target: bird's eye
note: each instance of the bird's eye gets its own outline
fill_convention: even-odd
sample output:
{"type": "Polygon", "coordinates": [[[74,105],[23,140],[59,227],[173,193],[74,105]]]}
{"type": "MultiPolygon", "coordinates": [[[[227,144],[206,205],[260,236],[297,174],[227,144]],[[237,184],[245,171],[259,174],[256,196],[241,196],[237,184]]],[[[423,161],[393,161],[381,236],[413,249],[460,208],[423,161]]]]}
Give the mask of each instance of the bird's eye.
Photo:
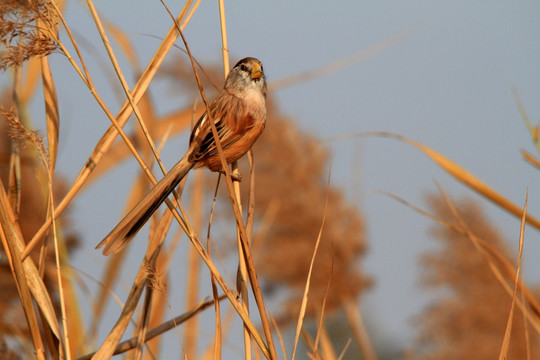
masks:
{"type": "Polygon", "coordinates": [[[247,66],[243,64],[241,66],[240,64],[240,68],[242,71],[246,71],[247,73],[248,69],[247,66]]]}

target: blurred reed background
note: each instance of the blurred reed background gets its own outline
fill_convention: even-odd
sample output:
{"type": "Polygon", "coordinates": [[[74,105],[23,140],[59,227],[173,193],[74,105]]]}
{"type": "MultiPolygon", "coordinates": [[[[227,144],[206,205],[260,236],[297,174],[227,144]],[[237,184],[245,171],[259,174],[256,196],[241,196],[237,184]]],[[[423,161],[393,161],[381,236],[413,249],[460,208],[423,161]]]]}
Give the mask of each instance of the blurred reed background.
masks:
{"type": "MultiPolygon", "coordinates": [[[[391,193],[387,195],[434,221],[431,238],[440,243],[436,250],[426,253],[421,260],[423,282],[427,288],[444,288],[442,293],[416,320],[418,331],[415,341],[404,349],[391,341],[374,343],[365,319],[363,298],[377,280],[377,274],[367,274],[362,264],[369,254],[365,220],[360,211],[331,180],[332,172],[328,144],[299,128],[293,119],[283,113],[274,97],[268,99],[268,128],[253,149],[253,155],[238,164],[244,179],[236,190],[224,185],[226,180],[206,171],[193,172],[182,195],[182,204],[173,212],[165,209],[153,217],[149,230],[137,237],[137,263],[126,261],[126,252],[95,261],[96,272],[86,273],[70,261],[81,246],[80,219],[70,215],[70,205],[77,202],[79,195],[135,158],[142,170],[133,178],[121,177],[128,195],[125,201],[103,195],[92,222],[104,229],[116,219],[101,225],[99,214],[120,200],[128,211],[160,175],[160,153],[171,138],[185,136],[205,108],[200,100],[190,101],[165,113],[155,107],[159,99],[172,96],[199,100],[191,57],[177,49],[165,60],[174,45],[185,50],[179,31],[187,30],[200,2],[188,1],[178,13],[171,16],[169,33],[155,35],[160,44],[147,65],[137,57],[136,43],[111,20],[102,19],[91,0],[87,0],[88,18],[99,32],[103,43],[88,45],[63,16],[65,5],[62,1],[4,1],[0,10],[1,68],[6,79],[1,97],[0,166],[1,283],[0,310],[0,358],[106,359],[117,353],[131,359],[169,358],[171,349],[185,359],[253,358],[374,359],[427,359],[492,358],[535,359],[538,355],[539,314],[538,291],[519,277],[524,235],[522,230],[518,256],[476,202],[468,198],[455,202],[441,189],[427,198],[428,210],[420,209],[391,193]],[[74,81],[81,82],[91,96],[86,100],[110,121],[71,183],[55,170],[60,153],[78,150],[59,147],[59,134],[65,126],[58,109],[57,76],[48,64],[51,56],[62,57],[74,81]],[[99,76],[107,78],[119,104],[104,96],[87,66],[93,45],[107,50],[99,76]],[[27,107],[39,97],[44,112],[30,114],[27,107]],[[148,90],[153,79],[165,83],[161,93],[148,90]],[[235,217],[241,212],[244,223],[238,227],[235,217]],[[114,294],[121,288],[125,296],[114,294]]],[[[515,204],[436,150],[402,136],[381,131],[344,136],[394,138],[418,149],[442,169],[496,205],[537,229],[540,222],[526,212],[526,206],[515,204]]],[[[224,75],[221,65],[196,63],[206,97],[211,98],[221,86],[224,75]]],[[[333,72],[332,66],[269,84],[273,90],[333,72]]],[[[228,68],[226,4],[219,2],[223,64],[228,68]]],[[[515,93],[517,104],[536,144],[538,131],[515,93]]],[[[537,169],[539,163],[535,154],[524,153],[525,158],[537,169]]],[[[383,50],[396,44],[396,40],[380,43],[383,50]]],[[[76,104],[73,116],[86,105],[76,104]]]]}

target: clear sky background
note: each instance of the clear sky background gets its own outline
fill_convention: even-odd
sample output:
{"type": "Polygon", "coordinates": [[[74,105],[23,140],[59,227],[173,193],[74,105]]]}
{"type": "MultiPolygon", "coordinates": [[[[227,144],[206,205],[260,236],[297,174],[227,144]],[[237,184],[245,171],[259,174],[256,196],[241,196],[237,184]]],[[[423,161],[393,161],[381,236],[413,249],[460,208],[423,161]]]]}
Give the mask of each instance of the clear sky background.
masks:
{"type": "MultiPolygon", "coordinates": [[[[335,74],[270,93],[283,113],[295,119],[300,128],[319,139],[374,130],[382,130],[404,135],[427,145],[455,161],[516,203],[521,205],[529,188],[529,212],[540,217],[540,172],[521,161],[520,148],[535,151],[511,93],[511,84],[515,85],[533,122],[540,118],[540,1],[437,1],[243,2],[225,2],[231,63],[244,56],[255,56],[263,61],[267,77],[270,82],[342,59],[375,45],[396,34],[409,33],[403,40],[374,56],[335,74]]],[[[332,184],[343,188],[350,202],[357,206],[365,217],[369,249],[362,264],[377,284],[363,299],[368,321],[374,323],[380,335],[404,345],[410,343],[415,333],[411,320],[433,296],[419,288],[419,254],[437,245],[428,238],[427,230],[432,223],[409,209],[372,190],[386,190],[424,208],[424,194],[436,190],[435,180],[452,196],[471,196],[480,201],[491,218],[517,249],[520,222],[476,195],[445,173],[416,149],[394,140],[378,138],[358,138],[327,143],[332,155],[332,184]]],[[[96,141],[110,122],[91,101],[87,90],[80,83],[71,80],[65,84],[57,82],[64,131],[61,135],[58,171],[72,180],[86,161],[96,141]]],[[[99,278],[99,253],[92,249],[117,221],[123,206],[122,177],[137,172],[137,164],[131,163],[123,171],[117,171],[78,198],[72,213],[84,242],[74,262],[79,267],[99,278]],[[109,213],[96,215],[96,200],[113,196],[109,213]]],[[[127,33],[135,44],[142,64],[146,65],[160,41],[147,36],[163,37],[172,23],[159,1],[113,1],[95,2],[99,12],[127,33]]],[[[221,63],[221,42],[217,1],[204,1],[184,33],[194,55],[203,63],[221,63]]],[[[79,37],[83,36],[95,45],[95,52],[105,56],[95,28],[83,2],[69,2],[67,20],[79,37]]],[[[526,279],[532,283],[540,281],[540,268],[535,260],[540,252],[539,232],[529,228],[526,234],[526,279]]],[[[76,76],[63,56],[56,56],[52,65],[53,75],[72,79],[76,76]]],[[[100,91],[114,97],[96,64],[91,65],[100,91]]],[[[169,0],[168,4],[175,15],[180,5],[169,0]]],[[[42,105],[36,104],[35,114],[42,113],[42,105]]],[[[163,108],[173,107],[164,101],[163,108]]]]}

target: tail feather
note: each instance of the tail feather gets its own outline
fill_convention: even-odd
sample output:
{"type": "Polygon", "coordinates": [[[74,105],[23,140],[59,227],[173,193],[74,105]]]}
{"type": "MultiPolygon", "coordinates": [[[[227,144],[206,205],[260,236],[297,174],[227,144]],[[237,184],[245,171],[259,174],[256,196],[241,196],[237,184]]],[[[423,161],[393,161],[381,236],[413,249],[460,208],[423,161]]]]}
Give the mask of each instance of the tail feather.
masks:
{"type": "Polygon", "coordinates": [[[161,179],[117,225],[96,247],[96,250],[104,245],[103,255],[107,255],[121,251],[138,232],[180,182],[194,165],[188,159],[187,154],[161,179]]]}

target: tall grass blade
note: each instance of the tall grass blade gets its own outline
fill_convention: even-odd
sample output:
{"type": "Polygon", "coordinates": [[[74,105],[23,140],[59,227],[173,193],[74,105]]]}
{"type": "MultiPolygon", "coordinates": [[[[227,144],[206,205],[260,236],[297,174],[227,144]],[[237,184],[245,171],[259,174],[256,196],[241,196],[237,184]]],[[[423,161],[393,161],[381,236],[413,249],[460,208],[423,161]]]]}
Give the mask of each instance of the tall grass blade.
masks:
{"type": "MultiPolygon", "coordinates": [[[[112,124],[97,144],[93,152],[67,193],[57,206],[55,210],[55,215],[59,216],[65,209],[73,199],[86,181],[93,170],[113,143],[118,133],[112,124]]],[[[176,27],[174,24],[169,31],[135,86],[132,92],[133,99],[136,104],[141,99],[164,59],[177,37],[176,27]]],[[[23,253],[23,257],[27,257],[32,248],[42,237],[52,223],[51,219],[47,219],[40,229],[36,233],[23,253]]],[[[126,101],[116,117],[118,123],[121,127],[126,123],[131,113],[131,108],[128,101],[126,101]]],[[[188,1],[177,18],[178,22],[182,20],[186,14],[192,1],[188,1]]]]}
{"type": "MultiPolygon", "coordinates": [[[[161,335],[167,331],[187,321],[214,304],[214,300],[206,300],[197,305],[196,307],[183,314],[165,322],[158,326],[149,330],[145,337],[144,341],[146,342],[156,337],[161,335]]],[[[121,342],[115,350],[113,354],[116,355],[129,351],[137,346],[138,337],[134,337],[125,341],[121,342]]],[[[79,360],[89,360],[97,353],[91,353],[76,359],[79,360]]],[[[223,300],[227,297],[223,295],[219,297],[219,301],[223,300]]]]}
{"type": "Polygon", "coordinates": [[[17,285],[23,309],[32,338],[35,356],[39,359],[45,359],[45,351],[39,328],[30,293],[33,289],[35,299],[42,309],[43,313],[47,319],[51,328],[59,340],[60,338],[59,327],[47,292],[40,278],[36,267],[31,259],[22,262],[20,256],[23,245],[22,236],[16,224],[15,218],[2,182],[0,182],[0,235],[5,253],[9,261],[12,273],[17,285]]]}
{"type": "Polygon", "coordinates": [[[299,338],[301,332],[306,311],[307,304],[312,273],[316,256],[318,251],[319,246],[322,236],[324,225],[326,219],[328,202],[330,186],[330,182],[331,168],[328,175],[327,190],[324,210],[320,228],[316,243],[314,248],[308,273],[300,310],[298,317],[295,336],[293,346],[293,352],[291,358],[293,360],[295,359],[296,352],[299,338]]]}
{"type": "Polygon", "coordinates": [[[109,359],[113,354],[126,330],[129,323],[134,313],[147,281],[147,269],[146,264],[153,264],[158,254],[158,248],[153,247],[152,249],[149,247],[142,263],[138,270],[137,274],[120,315],[118,319],[106,338],[104,342],[97,352],[95,353],[94,358],[99,359],[109,359]]]}
{"type": "Polygon", "coordinates": [[[512,85],[511,88],[513,96],[521,116],[526,126],[530,133],[531,139],[537,150],[540,154],[539,130],[539,125],[533,125],[522,102],[516,87],[512,85]]]}
{"type": "Polygon", "coordinates": [[[348,321],[351,327],[354,338],[363,355],[364,360],[377,360],[377,356],[369,337],[369,335],[367,331],[360,311],[354,301],[350,299],[346,299],[343,307],[348,321]]]}
{"type": "Polygon", "coordinates": [[[48,162],[51,172],[54,171],[58,149],[58,141],[60,124],[59,121],[59,114],[57,96],[54,80],[51,73],[47,57],[43,57],[41,60],[41,68],[43,88],[43,94],[45,106],[46,127],[47,131],[48,155],[48,162]]]}
{"type": "MultiPolygon", "coordinates": [[[[515,204],[498,192],[494,190],[488,185],[476,177],[471,173],[456,163],[432,149],[418,142],[403,136],[386,132],[368,132],[370,133],[357,134],[351,136],[376,136],[396,139],[412,145],[422,151],[444,170],[458,180],[470,188],[510,213],[520,218],[523,213],[523,209],[519,206],[515,204]]],[[[526,222],[540,231],[540,220],[526,213],[526,222]]]]}
{"type": "Polygon", "coordinates": [[[519,242],[519,248],[517,266],[515,278],[514,289],[512,296],[512,301],[508,318],[507,328],[506,328],[499,357],[499,360],[507,359],[510,345],[512,326],[517,295],[518,295],[519,283],[519,278],[520,274],[522,257],[523,253],[524,236],[525,224],[525,217],[527,210],[527,206],[528,192],[525,197],[525,200],[523,208],[523,213],[521,221],[520,233],[519,242]]]}

